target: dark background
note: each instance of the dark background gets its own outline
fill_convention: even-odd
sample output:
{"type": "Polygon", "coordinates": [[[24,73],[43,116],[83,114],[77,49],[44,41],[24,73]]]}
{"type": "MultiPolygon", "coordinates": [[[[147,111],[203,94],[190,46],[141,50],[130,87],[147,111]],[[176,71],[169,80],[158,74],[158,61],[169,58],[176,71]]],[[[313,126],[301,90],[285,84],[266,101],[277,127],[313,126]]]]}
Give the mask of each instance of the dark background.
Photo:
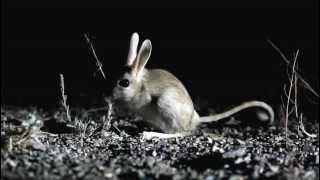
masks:
{"type": "MultiPolygon", "coordinates": [[[[154,3],[150,1],[138,4],[122,1],[98,3],[73,1],[60,2],[56,1],[2,1],[2,29],[1,88],[2,104],[53,106],[58,105],[60,97],[59,73],[64,73],[66,89],[71,105],[83,103],[88,105],[106,93],[110,85],[107,81],[101,80],[100,74],[93,75],[96,70],[94,59],[82,35],[87,32],[95,46],[96,52],[103,65],[107,77],[117,71],[121,64],[126,60],[130,37],[133,32],[138,32],[142,40],[146,38],[152,39],[153,51],[147,67],[152,68],[163,68],[169,70],[184,82],[193,97],[198,97],[208,100],[210,105],[217,105],[236,104],[245,100],[258,99],[277,105],[281,103],[282,87],[286,77],[285,64],[277,52],[267,43],[266,38],[270,39],[283,50],[286,55],[291,58],[296,50],[300,48],[299,66],[304,77],[315,89],[319,90],[318,75],[318,9],[317,0],[311,1],[302,1],[224,1],[224,3],[201,3],[193,4],[181,1],[154,3]]],[[[308,97],[314,99],[313,95],[308,97]]]]}

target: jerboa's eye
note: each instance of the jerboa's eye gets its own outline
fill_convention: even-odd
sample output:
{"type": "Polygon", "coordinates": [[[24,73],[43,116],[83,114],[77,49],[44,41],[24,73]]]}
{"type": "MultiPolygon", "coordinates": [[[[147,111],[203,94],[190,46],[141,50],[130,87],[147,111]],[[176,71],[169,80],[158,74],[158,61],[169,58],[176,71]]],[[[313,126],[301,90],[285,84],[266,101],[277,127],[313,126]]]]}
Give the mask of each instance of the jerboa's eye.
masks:
{"type": "Polygon", "coordinates": [[[128,79],[121,79],[118,83],[119,86],[123,87],[127,87],[131,84],[130,83],[128,79]]]}

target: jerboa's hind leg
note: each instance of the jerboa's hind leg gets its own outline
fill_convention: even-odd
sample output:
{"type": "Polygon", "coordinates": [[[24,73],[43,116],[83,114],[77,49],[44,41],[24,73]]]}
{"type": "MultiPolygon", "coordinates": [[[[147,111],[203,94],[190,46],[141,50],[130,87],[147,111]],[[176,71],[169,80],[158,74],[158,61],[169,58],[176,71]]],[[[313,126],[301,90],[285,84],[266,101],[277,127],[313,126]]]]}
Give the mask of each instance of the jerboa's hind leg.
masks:
{"type": "Polygon", "coordinates": [[[179,133],[192,130],[196,127],[193,126],[193,119],[195,114],[194,111],[193,106],[191,101],[187,101],[181,100],[179,92],[176,91],[176,89],[172,89],[168,88],[157,100],[157,109],[159,116],[159,117],[164,124],[165,122],[165,126],[166,127],[162,128],[162,132],[172,134],[179,133]]]}

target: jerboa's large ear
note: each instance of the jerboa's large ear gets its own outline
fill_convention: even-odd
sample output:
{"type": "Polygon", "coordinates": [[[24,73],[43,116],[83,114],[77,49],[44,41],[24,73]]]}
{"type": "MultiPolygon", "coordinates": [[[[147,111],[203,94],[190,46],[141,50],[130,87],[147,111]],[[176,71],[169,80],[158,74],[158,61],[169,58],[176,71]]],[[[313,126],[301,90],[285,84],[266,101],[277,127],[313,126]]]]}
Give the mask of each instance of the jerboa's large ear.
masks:
{"type": "Polygon", "coordinates": [[[152,48],[151,41],[147,39],[143,42],[139,51],[135,62],[135,66],[134,70],[136,74],[136,76],[138,80],[141,79],[143,70],[146,64],[150,57],[152,48]]]}
{"type": "Polygon", "coordinates": [[[127,61],[127,66],[132,66],[133,63],[137,55],[137,49],[139,41],[139,37],[138,32],[137,34],[136,32],[132,34],[130,42],[129,51],[127,61]]]}

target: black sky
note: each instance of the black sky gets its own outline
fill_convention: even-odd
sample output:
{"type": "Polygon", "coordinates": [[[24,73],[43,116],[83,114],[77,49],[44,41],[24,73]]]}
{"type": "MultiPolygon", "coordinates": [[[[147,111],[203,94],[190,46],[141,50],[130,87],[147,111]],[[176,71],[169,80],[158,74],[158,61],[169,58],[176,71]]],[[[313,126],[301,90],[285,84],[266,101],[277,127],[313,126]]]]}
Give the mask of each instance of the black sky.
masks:
{"type": "Polygon", "coordinates": [[[291,58],[294,52],[298,49],[302,51],[299,62],[303,76],[318,90],[318,64],[319,60],[318,51],[318,9],[315,1],[280,1],[250,2],[226,1],[220,4],[199,3],[193,4],[182,2],[155,4],[145,3],[135,4],[122,1],[100,3],[60,2],[54,1],[50,3],[42,1],[30,2],[3,1],[2,12],[2,59],[1,86],[2,104],[56,104],[59,98],[59,73],[64,73],[67,89],[71,99],[91,98],[98,98],[109,86],[108,81],[102,81],[94,77],[95,67],[92,55],[82,35],[87,32],[94,44],[97,54],[104,66],[104,70],[107,76],[114,73],[125,60],[127,54],[130,36],[134,32],[139,32],[141,39],[149,38],[153,45],[153,51],[147,67],[152,68],[163,68],[172,72],[184,82],[192,95],[207,98],[213,103],[222,104],[257,98],[275,103],[279,102],[280,93],[285,75],[283,61],[273,48],[267,43],[266,38],[270,39],[282,49],[286,55],[291,58]]]}

